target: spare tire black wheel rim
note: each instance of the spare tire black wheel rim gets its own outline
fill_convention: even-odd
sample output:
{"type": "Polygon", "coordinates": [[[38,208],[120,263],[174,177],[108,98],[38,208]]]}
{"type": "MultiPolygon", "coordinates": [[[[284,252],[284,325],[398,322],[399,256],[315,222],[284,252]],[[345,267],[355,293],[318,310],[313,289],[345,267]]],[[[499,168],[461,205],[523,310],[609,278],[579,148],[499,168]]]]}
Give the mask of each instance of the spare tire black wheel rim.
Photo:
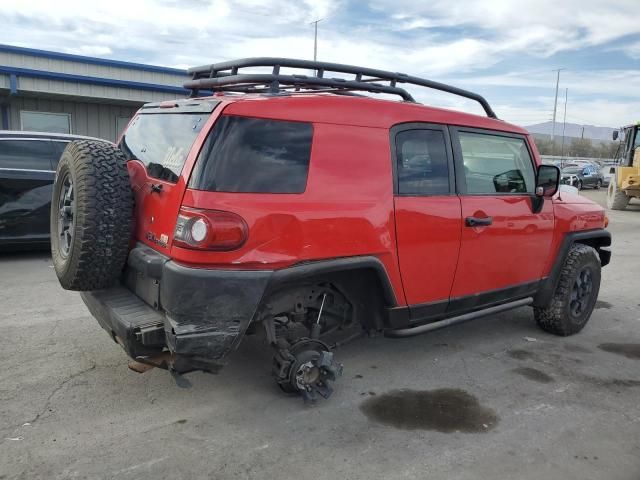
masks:
{"type": "Polygon", "coordinates": [[[58,224],[59,249],[62,256],[66,258],[69,254],[73,242],[74,232],[75,211],[74,190],[73,181],[71,175],[67,173],[63,179],[58,202],[59,213],[58,224]]]}
{"type": "Polygon", "coordinates": [[[588,309],[593,289],[593,278],[591,268],[585,267],[578,273],[571,292],[570,307],[571,315],[575,318],[581,317],[586,310],[588,309]]]}

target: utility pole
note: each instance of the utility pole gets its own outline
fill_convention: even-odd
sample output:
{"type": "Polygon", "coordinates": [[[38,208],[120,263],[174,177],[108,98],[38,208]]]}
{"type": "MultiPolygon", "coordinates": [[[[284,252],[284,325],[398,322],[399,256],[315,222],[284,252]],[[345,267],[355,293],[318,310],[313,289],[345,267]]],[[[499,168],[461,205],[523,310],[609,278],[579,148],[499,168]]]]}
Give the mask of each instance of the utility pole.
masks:
{"type": "Polygon", "coordinates": [[[314,25],[314,49],[313,60],[317,62],[317,49],[318,29],[318,23],[325,19],[323,19],[322,17],[322,19],[318,19],[311,22],[310,23],[314,25]]]}
{"type": "Polygon", "coordinates": [[[555,144],[555,128],[556,120],[557,106],[558,92],[560,75],[560,71],[564,69],[560,68],[557,71],[557,76],[555,92],[554,108],[553,113],[551,141],[552,143],[552,155],[554,150],[555,144]]]}
{"type": "Polygon", "coordinates": [[[561,168],[563,165],[564,161],[564,148],[565,138],[566,116],[567,109],[568,93],[568,87],[567,89],[566,87],[565,92],[564,116],[563,121],[562,140],[561,155],[561,168]]]}
{"type": "Polygon", "coordinates": [[[581,139],[584,139],[584,131],[585,127],[583,126],[582,125],[581,139]]]}

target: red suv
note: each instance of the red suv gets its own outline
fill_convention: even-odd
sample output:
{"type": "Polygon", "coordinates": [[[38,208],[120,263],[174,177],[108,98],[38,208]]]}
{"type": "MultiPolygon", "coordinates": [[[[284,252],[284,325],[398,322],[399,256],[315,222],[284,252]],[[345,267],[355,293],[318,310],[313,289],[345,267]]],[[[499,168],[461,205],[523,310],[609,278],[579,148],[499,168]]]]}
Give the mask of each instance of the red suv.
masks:
{"type": "Polygon", "coordinates": [[[343,65],[284,59],[262,58],[240,60],[192,69],[193,79],[185,86],[206,97],[144,105],[130,123],[117,146],[93,141],[72,142],[58,164],[51,214],[53,262],[63,288],[82,291],[83,300],[97,320],[134,360],[132,369],[154,366],[166,368],[184,383],[180,374],[195,370],[216,372],[247,333],[263,334],[274,352],[273,372],[282,390],[302,393],[306,400],[330,396],[331,385],[343,368],[333,358],[334,347],[367,333],[383,332],[392,337],[408,336],[524,305],[533,305],[536,322],[546,331],[563,336],[580,332],[590,317],[598,295],[601,267],[609,263],[611,238],[603,208],[578,195],[558,190],[559,169],[542,164],[533,140],[525,130],[498,120],[485,99],[474,93],[407,75],[343,65]],[[419,105],[404,88],[408,84],[440,90],[479,102],[488,116],[479,116],[419,105]],[[372,98],[362,93],[400,95],[402,102],[372,98]]]}

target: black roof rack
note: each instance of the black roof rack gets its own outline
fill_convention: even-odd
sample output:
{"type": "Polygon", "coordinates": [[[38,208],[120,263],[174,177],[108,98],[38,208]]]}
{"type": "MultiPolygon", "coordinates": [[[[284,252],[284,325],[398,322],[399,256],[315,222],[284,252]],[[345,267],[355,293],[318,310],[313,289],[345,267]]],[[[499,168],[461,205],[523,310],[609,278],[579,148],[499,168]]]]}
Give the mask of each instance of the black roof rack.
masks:
{"type": "Polygon", "coordinates": [[[185,82],[184,87],[192,90],[196,96],[199,89],[211,89],[215,91],[223,91],[249,93],[265,93],[276,94],[293,91],[316,91],[349,94],[360,91],[375,93],[397,94],[407,102],[415,102],[414,98],[398,84],[410,84],[434,89],[473,100],[481,104],[488,117],[498,118],[484,97],[475,93],[445,84],[405,74],[341,64],[305,60],[269,57],[260,57],[228,61],[189,69],[188,73],[192,75],[192,80],[185,82]],[[282,67],[314,71],[315,74],[283,74],[279,71],[282,67]],[[244,73],[239,70],[253,67],[272,67],[271,73],[244,73]],[[328,72],[355,75],[351,79],[325,77],[328,72]]]}

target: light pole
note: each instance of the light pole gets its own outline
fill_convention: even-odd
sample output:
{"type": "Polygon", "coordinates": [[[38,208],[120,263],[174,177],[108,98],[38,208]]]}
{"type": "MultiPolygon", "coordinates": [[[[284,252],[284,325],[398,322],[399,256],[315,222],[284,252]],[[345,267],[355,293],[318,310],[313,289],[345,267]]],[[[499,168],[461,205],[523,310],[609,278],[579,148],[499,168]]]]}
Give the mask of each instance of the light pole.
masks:
{"type": "Polygon", "coordinates": [[[555,92],[554,108],[553,112],[552,129],[551,137],[552,145],[552,154],[554,153],[555,147],[555,133],[556,117],[557,107],[558,91],[559,85],[560,71],[564,69],[560,68],[557,71],[557,76],[555,92]]]}
{"type": "Polygon", "coordinates": [[[322,19],[318,19],[311,22],[310,23],[314,25],[314,47],[313,60],[317,62],[317,50],[318,30],[318,23],[325,19],[323,19],[322,17],[322,19]]]}
{"type": "Polygon", "coordinates": [[[561,158],[561,167],[563,166],[564,160],[564,148],[565,138],[566,116],[567,107],[568,95],[568,87],[567,89],[566,87],[565,92],[564,116],[563,123],[562,137],[561,158]]]}

